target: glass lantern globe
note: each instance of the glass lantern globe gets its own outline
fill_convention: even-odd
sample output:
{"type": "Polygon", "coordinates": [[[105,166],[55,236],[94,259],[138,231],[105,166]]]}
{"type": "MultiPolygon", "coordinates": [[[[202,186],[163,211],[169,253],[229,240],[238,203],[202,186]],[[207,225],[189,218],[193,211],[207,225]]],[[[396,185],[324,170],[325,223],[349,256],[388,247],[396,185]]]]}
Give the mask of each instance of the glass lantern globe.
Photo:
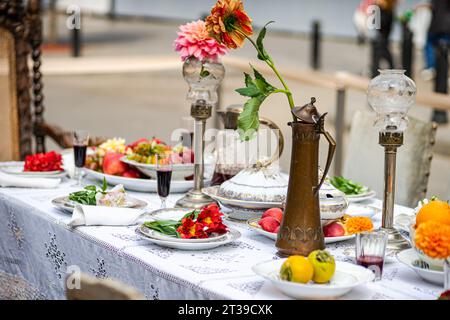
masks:
{"type": "Polygon", "coordinates": [[[187,99],[190,103],[194,103],[199,100],[205,100],[208,105],[216,106],[218,102],[218,94],[217,92],[220,84],[224,78],[225,74],[225,69],[223,65],[220,61],[209,59],[201,61],[194,57],[190,57],[183,63],[183,77],[190,87],[187,95],[187,99]]]}
{"type": "Polygon", "coordinates": [[[415,104],[416,90],[416,86],[413,80],[406,76],[404,70],[379,70],[380,74],[371,81],[368,88],[368,102],[371,107],[377,114],[377,119],[375,123],[376,127],[383,131],[403,132],[406,128],[408,124],[407,114],[410,108],[415,104]]]}

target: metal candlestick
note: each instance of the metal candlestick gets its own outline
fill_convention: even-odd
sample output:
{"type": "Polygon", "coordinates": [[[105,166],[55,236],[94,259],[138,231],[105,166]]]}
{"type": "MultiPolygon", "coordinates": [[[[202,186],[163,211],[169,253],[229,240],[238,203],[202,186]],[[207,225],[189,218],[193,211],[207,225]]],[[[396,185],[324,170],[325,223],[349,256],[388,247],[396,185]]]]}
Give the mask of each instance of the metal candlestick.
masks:
{"type": "Polygon", "coordinates": [[[189,191],[185,196],[176,202],[176,207],[199,209],[209,204],[214,202],[214,200],[201,192],[204,186],[204,136],[207,118],[208,120],[211,116],[212,112],[212,106],[207,104],[205,100],[197,100],[191,107],[191,116],[195,119],[194,134],[194,155],[195,159],[194,170],[194,188],[189,191]]]}
{"type": "Polygon", "coordinates": [[[403,145],[403,132],[398,132],[382,131],[379,135],[379,144],[384,147],[385,154],[384,177],[384,196],[382,216],[382,229],[388,233],[387,255],[406,249],[410,247],[409,243],[401,235],[393,226],[395,190],[396,168],[396,161],[397,149],[403,145]]]}

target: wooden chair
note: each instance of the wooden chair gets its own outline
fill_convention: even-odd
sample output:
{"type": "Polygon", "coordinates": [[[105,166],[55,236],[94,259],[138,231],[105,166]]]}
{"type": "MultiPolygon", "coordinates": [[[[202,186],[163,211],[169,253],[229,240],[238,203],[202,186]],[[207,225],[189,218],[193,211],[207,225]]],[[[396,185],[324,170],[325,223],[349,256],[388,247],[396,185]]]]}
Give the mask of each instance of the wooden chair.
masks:
{"type": "MultiPolygon", "coordinates": [[[[67,132],[56,126],[44,122],[44,103],[42,76],[40,71],[41,63],[42,23],[40,15],[40,0],[28,0],[25,6],[24,0],[0,0],[0,133],[0,161],[22,159],[28,154],[45,151],[45,137],[49,136],[63,148],[67,148],[72,146],[71,132],[67,132]],[[29,59],[32,63],[30,71],[28,64],[29,59]]],[[[98,144],[103,139],[94,139],[90,144],[98,144]]]]}
{"type": "Polygon", "coordinates": [[[126,285],[115,280],[109,279],[99,279],[81,273],[80,282],[80,289],[66,289],[66,295],[68,300],[144,300],[145,298],[143,295],[133,288],[126,285]]]}
{"type": "MultiPolygon", "coordinates": [[[[433,123],[426,123],[410,117],[409,125],[404,136],[404,145],[398,149],[397,160],[396,203],[407,206],[415,207],[418,201],[426,196],[431,164],[433,156],[432,148],[435,143],[437,125],[433,123]]],[[[379,198],[383,198],[384,178],[384,150],[378,143],[378,130],[373,127],[375,116],[368,112],[357,111],[352,121],[350,134],[347,145],[348,149],[344,165],[343,176],[368,186],[377,192],[379,198]]]]}

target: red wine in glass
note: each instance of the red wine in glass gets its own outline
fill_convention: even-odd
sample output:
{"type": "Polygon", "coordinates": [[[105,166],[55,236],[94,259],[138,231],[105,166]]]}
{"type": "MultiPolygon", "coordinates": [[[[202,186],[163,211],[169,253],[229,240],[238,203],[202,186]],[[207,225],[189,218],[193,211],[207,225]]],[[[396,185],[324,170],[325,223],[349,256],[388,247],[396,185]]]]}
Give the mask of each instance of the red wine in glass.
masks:
{"type": "Polygon", "coordinates": [[[87,145],[74,145],[74,152],[75,166],[79,168],[80,168],[84,167],[86,160],[87,145]]]}
{"type": "Polygon", "coordinates": [[[369,269],[373,271],[376,275],[376,276],[381,278],[381,276],[383,269],[384,262],[384,258],[380,256],[367,255],[363,255],[357,258],[357,264],[369,269]]]}
{"type": "Polygon", "coordinates": [[[170,187],[171,181],[172,171],[170,170],[157,170],[157,190],[158,194],[161,198],[165,198],[169,195],[170,191],[170,187]]]}

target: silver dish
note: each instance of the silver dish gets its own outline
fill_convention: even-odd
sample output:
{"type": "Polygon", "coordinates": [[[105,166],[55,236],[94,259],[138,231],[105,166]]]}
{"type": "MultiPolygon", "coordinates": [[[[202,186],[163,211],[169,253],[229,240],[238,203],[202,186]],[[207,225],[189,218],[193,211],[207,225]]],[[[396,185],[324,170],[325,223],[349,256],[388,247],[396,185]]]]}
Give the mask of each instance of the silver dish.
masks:
{"type": "Polygon", "coordinates": [[[411,248],[400,252],[396,256],[398,261],[407,266],[413,270],[423,279],[429,282],[440,285],[444,285],[444,272],[437,270],[432,270],[428,264],[423,262],[417,254],[415,250],[411,248]]]}
{"type": "MultiPolygon", "coordinates": [[[[75,207],[75,206],[79,204],[71,200],[69,200],[68,196],[61,196],[63,197],[58,197],[52,200],[51,203],[57,208],[67,212],[72,213],[75,207]]],[[[148,204],[145,201],[131,197],[128,197],[128,203],[123,206],[123,208],[128,208],[141,209],[146,208],[148,204]]]]}

